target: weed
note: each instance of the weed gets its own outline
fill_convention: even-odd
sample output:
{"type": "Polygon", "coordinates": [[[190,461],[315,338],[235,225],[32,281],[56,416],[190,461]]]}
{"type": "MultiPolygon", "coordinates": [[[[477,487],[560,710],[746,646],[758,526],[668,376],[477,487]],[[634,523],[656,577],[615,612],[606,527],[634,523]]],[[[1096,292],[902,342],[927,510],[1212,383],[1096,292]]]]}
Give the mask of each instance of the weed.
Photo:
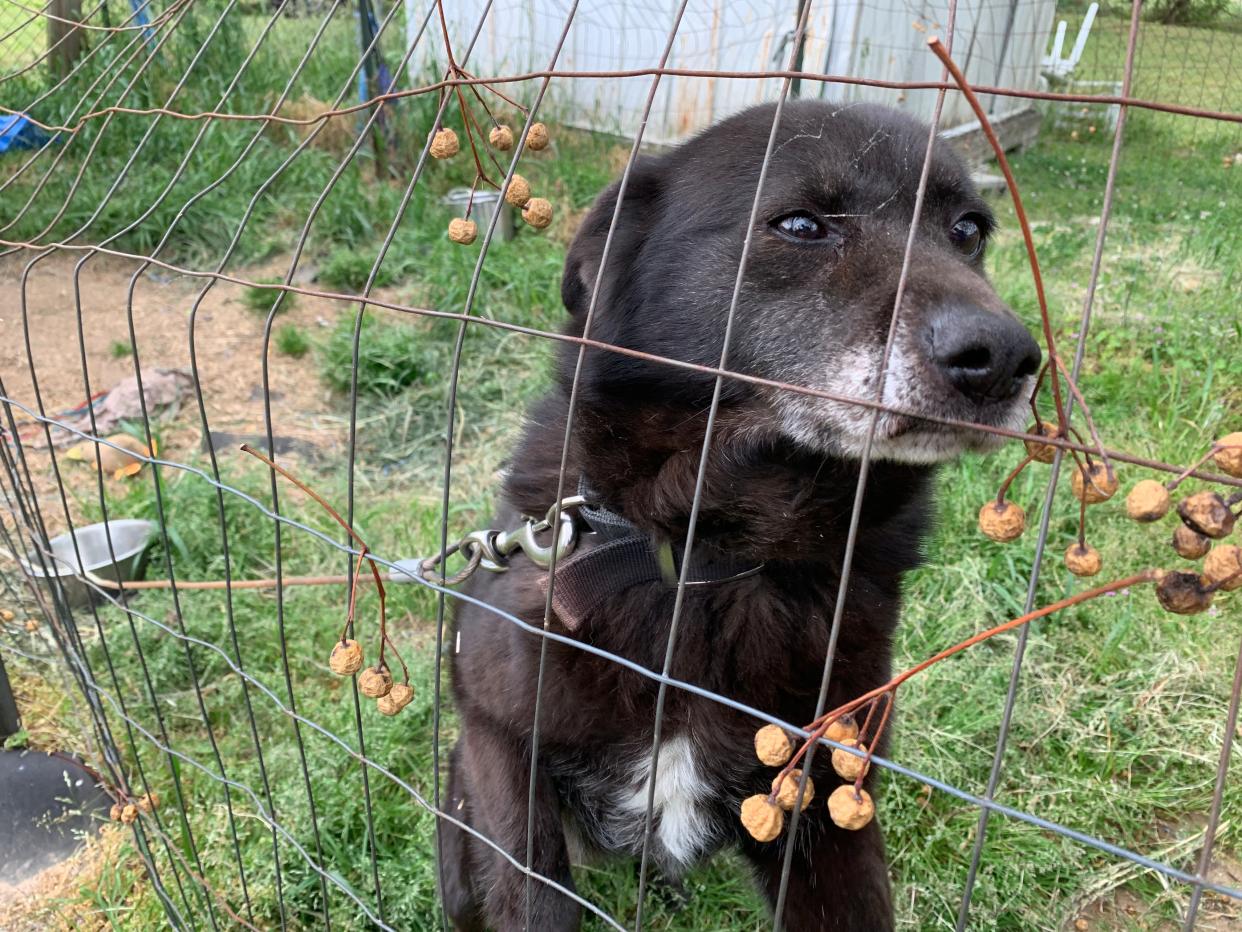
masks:
{"type": "Polygon", "coordinates": [[[110,357],[114,359],[122,359],[132,356],[133,348],[129,342],[121,340],[114,340],[110,343],[108,352],[110,357]]]}
{"type": "MultiPolygon", "coordinates": [[[[242,295],[242,299],[247,308],[256,314],[265,317],[269,312],[282,293],[277,289],[254,286],[247,286],[242,295]]],[[[286,292],[280,303],[279,311],[284,312],[292,309],[297,304],[297,294],[286,292]]],[[[278,277],[266,277],[259,279],[260,284],[274,285],[283,283],[283,279],[278,277]]]]}
{"type": "MultiPolygon", "coordinates": [[[[391,396],[428,375],[433,369],[428,364],[432,357],[427,342],[412,325],[403,321],[379,320],[370,316],[364,319],[358,343],[357,386],[360,395],[391,396]]],[[[322,349],[320,357],[321,378],[337,393],[347,393],[351,390],[354,352],[354,319],[352,314],[343,314],[322,349]]]]}
{"type": "Polygon", "coordinates": [[[279,353],[295,358],[301,358],[311,349],[311,341],[303,329],[293,324],[286,324],[277,329],[275,333],[275,344],[279,353]]]}
{"type": "MultiPolygon", "coordinates": [[[[373,259],[362,253],[348,248],[342,248],[332,251],[319,270],[319,278],[324,284],[339,290],[351,292],[360,292],[367,283],[373,264],[373,259]]],[[[377,271],[374,285],[378,287],[390,284],[395,279],[391,263],[386,263],[377,271]]]]}

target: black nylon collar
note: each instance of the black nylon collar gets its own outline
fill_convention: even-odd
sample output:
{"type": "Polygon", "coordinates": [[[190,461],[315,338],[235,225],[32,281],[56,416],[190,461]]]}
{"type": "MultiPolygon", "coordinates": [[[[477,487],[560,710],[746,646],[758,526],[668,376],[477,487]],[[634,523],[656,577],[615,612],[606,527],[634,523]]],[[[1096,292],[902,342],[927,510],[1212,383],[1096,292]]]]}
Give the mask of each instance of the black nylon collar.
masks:
{"type": "MultiPolygon", "coordinates": [[[[578,510],[578,518],[587,527],[573,553],[557,563],[553,593],[553,608],[569,631],[575,631],[587,617],[626,590],[638,584],[661,582],[670,589],[675,589],[684,567],[685,545],[655,539],[618,513],[599,505],[583,505],[578,510]]],[[[690,563],[686,570],[686,585],[695,587],[727,583],[755,575],[763,570],[765,564],[728,556],[718,556],[697,547],[691,551],[690,563]]],[[[598,500],[584,480],[579,481],[579,492],[588,502],[598,500]]],[[[546,592],[547,576],[542,582],[546,592]]]]}

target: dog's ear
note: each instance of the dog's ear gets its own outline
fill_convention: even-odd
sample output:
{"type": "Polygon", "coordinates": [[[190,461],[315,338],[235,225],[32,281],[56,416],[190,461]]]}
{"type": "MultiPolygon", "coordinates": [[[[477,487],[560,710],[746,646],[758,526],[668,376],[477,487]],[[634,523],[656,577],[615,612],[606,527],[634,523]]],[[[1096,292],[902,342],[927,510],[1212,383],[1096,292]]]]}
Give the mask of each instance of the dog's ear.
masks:
{"type": "MultiPolygon", "coordinates": [[[[608,291],[607,283],[626,283],[637,250],[657,221],[661,188],[658,159],[642,158],[635,162],[626,185],[623,205],[617,218],[605,270],[602,295],[608,291]]],[[[598,198],[582,222],[567,255],[561,290],[563,303],[573,316],[584,316],[589,308],[610,226],[613,222],[620,186],[619,180],[610,185],[598,198]]]]}

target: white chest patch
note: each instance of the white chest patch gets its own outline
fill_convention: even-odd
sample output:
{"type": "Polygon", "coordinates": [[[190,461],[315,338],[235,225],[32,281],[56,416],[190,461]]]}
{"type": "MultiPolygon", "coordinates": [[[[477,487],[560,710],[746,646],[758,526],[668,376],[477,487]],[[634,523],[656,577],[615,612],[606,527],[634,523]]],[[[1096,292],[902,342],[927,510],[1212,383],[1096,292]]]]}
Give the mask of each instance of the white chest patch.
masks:
{"type": "MultiPolygon", "coordinates": [[[[696,747],[687,736],[675,736],[661,745],[658,761],[653,800],[654,836],[669,857],[683,865],[689,865],[711,842],[711,829],[700,804],[710,794],[710,788],[700,775],[696,760],[696,747]]],[[[650,757],[637,763],[634,770],[635,786],[618,800],[618,807],[625,816],[629,831],[623,831],[636,851],[641,844],[643,824],[650,782],[650,757]]]]}

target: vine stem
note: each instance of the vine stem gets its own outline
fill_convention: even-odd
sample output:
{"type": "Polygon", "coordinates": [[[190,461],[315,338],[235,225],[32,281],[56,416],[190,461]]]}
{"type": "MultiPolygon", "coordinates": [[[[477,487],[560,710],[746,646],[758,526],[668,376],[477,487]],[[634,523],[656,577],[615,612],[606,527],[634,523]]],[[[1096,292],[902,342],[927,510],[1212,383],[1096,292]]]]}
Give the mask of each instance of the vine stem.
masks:
{"type": "MultiPolygon", "coordinates": [[[[1150,569],[1125,577],[1057,601],[987,629],[943,650],[894,676],[887,682],[826,713],[805,728],[810,733],[799,749],[777,775],[773,783],[773,788],[779,788],[781,782],[799,763],[812,745],[824,736],[831,724],[845,714],[854,712],[867,703],[884,694],[895,694],[896,689],[911,678],[932,666],[986,640],[1077,604],[1109,594],[1132,585],[1156,581],[1158,570],[1150,569]]],[[[887,705],[892,706],[892,695],[887,705]]]]}
{"type": "Polygon", "coordinates": [[[1166,482],[1165,486],[1168,491],[1172,492],[1201,465],[1221,451],[1238,448],[1238,445],[1232,444],[1213,443],[1209,450],[1195,462],[1186,468],[1174,478],[1166,482]]]}
{"type": "Polygon", "coordinates": [[[1058,356],[1055,364],[1065,376],[1068,387],[1081,408],[1093,443],[1110,476],[1114,474],[1113,468],[1096,428],[1091,411],[1084,397],[1062,362],[1058,356]]]}
{"type": "MultiPolygon", "coordinates": [[[[1043,333],[1049,356],[1060,365],[1055,346],[1046,297],[1032,233],[1016,180],[1012,173],[1004,151],[979,100],[962,72],[938,37],[933,36],[927,40],[929,48],[940,60],[972,108],[993,150],[1006,181],[1023,235],[1040,310],[1043,333]]],[[[1051,381],[1059,431],[1065,431],[1067,420],[1059,379],[1054,370],[1051,381]]]]}
{"type": "Polygon", "coordinates": [[[1034,455],[1030,454],[1025,457],[1009,474],[1002,483],[998,490],[996,498],[996,504],[999,511],[999,506],[1004,505],[1004,500],[1008,490],[1012,483],[1021,473],[1034,459],[1034,455]]]}
{"type": "MultiPolygon", "coordinates": [[[[381,641],[378,665],[383,665],[384,647],[387,638],[386,615],[386,590],[375,561],[368,556],[369,548],[362,538],[322,496],[264,454],[247,444],[241,444],[240,449],[258,459],[309,496],[318,504],[343,528],[358,545],[360,550],[359,563],[365,555],[378,591],[381,641]]],[[[351,611],[356,594],[358,574],[355,572],[351,586],[351,611]]]]}

